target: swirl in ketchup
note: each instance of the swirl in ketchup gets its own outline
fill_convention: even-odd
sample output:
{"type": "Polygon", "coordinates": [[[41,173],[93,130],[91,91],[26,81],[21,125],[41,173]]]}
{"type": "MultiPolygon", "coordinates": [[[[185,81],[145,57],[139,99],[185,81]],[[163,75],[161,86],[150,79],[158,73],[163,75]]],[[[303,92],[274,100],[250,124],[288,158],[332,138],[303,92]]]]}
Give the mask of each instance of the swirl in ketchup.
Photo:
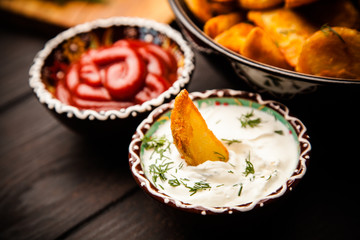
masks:
{"type": "Polygon", "coordinates": [[[157,45],[137,40],[119,40],[109,47],[105,47],[98,49],[92,49],[88,51],[81,56],[80,60],[70,65],[64,78],[58,81],[55,94],[58,99],[64,103],[83,109],[92,109],[97,111],[126,108],[132,105],[139,104],[156,97],[169,88],[177,77],[177,63],[174,56],[166,50],[157,45]]]}

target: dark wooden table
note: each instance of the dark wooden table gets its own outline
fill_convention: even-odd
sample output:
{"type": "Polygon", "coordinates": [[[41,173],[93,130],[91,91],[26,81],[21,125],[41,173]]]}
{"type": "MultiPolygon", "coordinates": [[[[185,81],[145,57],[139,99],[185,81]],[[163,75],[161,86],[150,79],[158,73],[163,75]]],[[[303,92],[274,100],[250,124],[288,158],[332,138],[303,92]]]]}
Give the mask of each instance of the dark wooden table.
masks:
{"type": "MultiPolygon", "coordinates": [[[[190,239],[211,237],[224,239],[228,237],[243,239],[274,239],[274,235],[281,239],[360,239],[359,216],[360,141],[359,96],[359,87],[339,86],[329,86],[321,88],[315,93],[299,96],[289,100],[279,100],[288,105],[292,113],[303,121],[307,127],[313,148],[309,168],[304,178],[290,193],[277,201],[258,209],[243,214],[224,216],[200,216],[182,212],[163,206],[146,195],[136,184],[129,171],[126,144],[119,145],[115,138],[101,143],[86,139],[68,130],[49,114],[38,102],[28,85],[28,70],[36,53],[43,47],[44,43],[60,30],[11,20],[1,19],[0,40],[0,239],[190,239]]],[[[207,57],[197,53],[196,58],[197,67],[192,81],[188,89],[194,91],[216,88],[228,88],[251,90],[246,84],[237,82],[229,69],[221,66],[221,62],[209,61],[207,57]]]]}

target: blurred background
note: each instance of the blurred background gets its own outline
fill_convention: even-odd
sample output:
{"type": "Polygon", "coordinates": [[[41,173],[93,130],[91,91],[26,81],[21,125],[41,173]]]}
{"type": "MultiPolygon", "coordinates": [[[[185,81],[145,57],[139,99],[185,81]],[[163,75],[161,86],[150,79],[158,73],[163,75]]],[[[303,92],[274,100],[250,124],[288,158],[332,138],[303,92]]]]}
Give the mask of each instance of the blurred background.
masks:
{"type": "Polygon", "coordinates": [[[116,16],[133,16],[149,18],[166,23],[173,21],[173,14],[166,0],[85,0],[0,0],[0,8],[5,11],[23,16],[28,18],[66,28],[82,23],[100,18],[106,18],[116,16]]]}
{"type": "MultiPolygon", "coordinates": [[[[98,142],[85,139],[67,129],[48,113],[33,95],[28,83],[29,76],[28,71],[37,52],[43,48],[44,44],[58,33],[71,26],[100,18],[115,16],[133,16],[149,18],[177,27],[167,0],[11,0],[0,0],[0,239],[153,239],[236,238],[278,237],[276,239],[360,239],[360,232],[358,228],[359,205],[357,201],[359,158],[358,148],[360,131],[358,120],[359,88],[335,87],[323,88],[316,92],[281,101],[289,107],[292,114],[302,120],[307,127],[313,149],[308,170],[304,178],[290,194],[269,206],[236,216],[217,217],[211,216],[206,217],[188,214],[165,208],[145,195],[132,178],[128,164],[128,142],[119,140],[98,142]]],[[[233,81],[233,72],[213,57],[201,54],[195,50],[196,58],[196,68],[188,92],[217,88],[228,88],[252,91],[245,83],[233,81]]]]}

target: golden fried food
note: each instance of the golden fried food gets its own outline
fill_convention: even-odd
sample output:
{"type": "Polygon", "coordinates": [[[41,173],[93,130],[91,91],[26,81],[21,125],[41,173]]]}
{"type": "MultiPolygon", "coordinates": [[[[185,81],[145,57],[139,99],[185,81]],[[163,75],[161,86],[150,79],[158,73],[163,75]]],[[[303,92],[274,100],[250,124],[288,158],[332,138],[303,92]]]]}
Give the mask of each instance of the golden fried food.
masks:
{"type": "Polygon", "coordinates": [[[236,0],[212,0],[214,1],[209,0],[212,2],[215,2],[223,4],[235,4],[236,2],[236,0]]]}
{"type": "Polygon", "coordinates": [[[236,6],[236,1],[234,0],[222,0],[218,1],[200,0],[185,0],[185,2],[190,11],[203,23],[204,23],[208,20],[214,16],[221,14],[226,14],[232,12],[236,6]]]}
{"type": "Polygon", "coordinates": [[[217,43],[235,52],[240,53],[241,49],[242,49],[247,36],[249,33],[254,27],[253,25],[246,23],[242,22],[237,24],[233,26],[229,29],[218,35],[214,40],[217,43]]]}
{"type": "Polygon", "coordinates": [[[258,10],[266,9],[277,6],[278,5],[282,3],[283,3],[284,0],[238,0],[238,2],[239,6],[245,9],[249,9],[258,10]]]}
{"type": "Polygon", "coordinates": [[[231,27],[232,26],[244,19],[243,18],[241,14],[237,12],[233,13],[219,15],[210,19],[206,22],[204,26],[204,30],[205,34],[206,34],[212,38],[216,38],[215,37],[231,27]]]}
{"type": "Polygon", "coordinates": [[[189,9],[200,21],[205,22],[210,19],[213,15],[212,14],[211,7],[207,0],[185,0],[185,2],[189,9]]]}
{"type": "MultiPolygon", "coordinates": [[[[315,75],[333,77],[359,79],[359,71],[358,57],[359,53],[358,44],[358,35],[349,30],[360,30],[360,11],[356,6],[360,1],[342,0],[321,1],[317,0],[202,0],[185,0],[189,2],[197,2],[197,11],[207,14],[204,29],[205,34],[214,39],[215,42],[235,52],[253,60],[273,66],[315,75]],[[351,46],[347,53],[344,52],[345,46],[340,44],[335,51],[328,46],[335,48],[336,38],[330,36],[327,40],[317,31],[323,26],[333,26],[341,32],[347,40],[345,44],[351,46]],[[321,54],[320,49],[327,54],[321,54]],[[322,66],[321,61],[327,63],[322,66]],[[246,23],[248,20],[254,24],[246,23]],[[349,58],[351,57],[357,60],[355,61],[349,58]],[[303,49],[305,42],[307,46],[303,49]]],[[[322,29],[321,33],[327,32],[322,29]]],[[[336,34],[332,32],[327,35],[336,34]]]]}
{"type": "Polygon", "coordinates": [[[309,20],[317,27],[320,28],[322,25],[327,24],[331,26],[344,27],[358,29],[360,28],[360,16],[359,9],[355,7],[351,0],[334,0],[330,1],[327,1],[325,5],[322,1],[312,4],[302,11],[303,15],[309,20]]]}
{"type": "Polygon", "coordinates": [[[260,27],[256,27],[252,29],[246,38],[244,45],[241,52],[242,55],[251,59],[273,66],[291,70],[293,69],[286,61],[284,56],[281,52],[277,46],[267,34],[260,27]]]}
{"type": "Polygon", "coordinates": [[[263,29],[275,42],[284,55],[289,65],[295,67],[297,64],[300,53],[303,45],[306,39],[317,30],[300,15],[294,11],[290,9],[278,8],[280,9],[276,9],[267,11],[250,11],[248,14],[248,18],[263,29]]]}
{"type": "Polygon", "coordinates": [[[319,0],[285,0],[285,7],[288,8],[292,8],[301,6],[306,5],[317,1],[319,0]]]}
{"type": "MultiPolygon", "coordinates": [[[[323,23],[327,23],[331,26],[338,26],[350,28],[359,28],[360,26],[360,14],[358,9],[353,5],[351,1],[344,0],[340,0],[333,3],[326,4],[325,9],[324,9],[327,13],[326,17],[323,21],[323,23]],[[331,13],[333,14],[328,14],[331,13]]],[[[322,11],[325,16],[325,12],[322,11]]]]}
{"type": "Polygon", "coordinates": [[[215,16],[221,14],[225,14],[233,12],[237,5],[237,2],[234,0],[219,0],[211,1],[213,0],[208,0],[212,12],[214,17],[215,16]]]}
{"type": "Polygon", "coordinates": [[[229,155],[228,151],[221,141],[217,139],[211,130],[209,130],[205,121],[202,117],[199,111],[188,96],[188,92],[184,88],[178,95],[175,100],[174,108],[171,114],[171,129],[174,143],[181,155],[189,165],[198,165],[206,161],[228,161],[229,155]]]}
{"type": "Polygon", "coordinates": [[[360,79],[360,32],[352,29],[341,27],[336,27],[332,28],[328,27],[314,33],[309,39],[307,39],[302,49],[296,69],[299,72],[321,76],[343,78],[360,79]]]}

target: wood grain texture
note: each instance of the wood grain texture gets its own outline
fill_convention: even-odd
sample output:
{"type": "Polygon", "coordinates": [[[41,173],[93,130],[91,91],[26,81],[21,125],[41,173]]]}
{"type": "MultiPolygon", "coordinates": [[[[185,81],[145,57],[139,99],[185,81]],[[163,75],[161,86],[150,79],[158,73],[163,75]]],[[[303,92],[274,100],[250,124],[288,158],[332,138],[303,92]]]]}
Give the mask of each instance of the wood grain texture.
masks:
{"type": "Polygon", "coordinates": [[[16,99],[31,92],[28,82],[29,77],[28,72],[36,53],[43,47],[45,40],[42,41],[37,37],[24,33],[20,34],[8,29],[1,30],[0,39],[0,50],[1,54],[0,61],[0,100],[0,109],[16,99]]]}
{"type": "Polygon", "coordinates": [[[111,203],[118,200],[131,189],[135,188],[135,184],[128,170],[127,157],[127,150],[128,142],[120,139],[116,141],[104,139],[100,141],[90,141],[76,135],[63,127],[31,96],[23,100],[23,104],[19,104],[3,112],[0,119],[1,142],[0,146],[0,173],[1,177],[0,186],[0,239],[50,239],[55,238],[111,203]]]}
{"type": "Polygon", "coordinates": [[[104,0],[97,3],[91,3],[84,1],[69,1],[64,4],[58,4],[54,1],[30,0],[2,0],[0,3],[0,8],[31,18],[64,27],[70,27],[82,23],[100,18],[105,18],[117,16],[126,16],[139,17],[153,19],[160,22],[169,23],[174,19],[174,17],[167,0],[104,0]]]}
{"type": "Polygon", "coordinates": [[[325,213],[316,209],[323,204],[328,208],[332,207],[330,202],[313,202],[311,198],[305,199],[301,196],[307,192],[306,188],[300,188],[296,192],[268,206],[249,212],[242,213],[238,215],[212,216],[202,216],[183,212],[164,206],[147,196],[142,192],[136,192],[114,207],[72,234],[68,239],[119,239],[119,235],[125,239],[228,239],[238,236],[245,239],[266,239],[273,235],[278,239],[296,239],[323,239],[331,235],[337,238],[355,239],[355,217],[346,219],[347,214],[342,210],[335,208],[333,212],[325,213]],[[336,215],[338,219],[331,217],[332,213],[336,215]],[[345,220],[347,224],[341,224],[345,220]]]}
{"type": "Polygon", "coordinates": [[[108,211],[94,221],[89,223],[81,229],[73,234],[67,239],[119,239],[119,235],[123,239],[186,239],[183,235],[184,230],[180,221],[177,221],[169,214],[156,202],[146,196],[144,192],[140,190],[130,196],[122,202],[108,211]]]}
{"type": "MultiPolygon", "coordinates": [[[[290,107],[290,112],[301,119],[308,128],[313,149],[308,170],[305,176],[290,194],[265,207],[244,214],[220,217],[195,215],[177,211],[171,208],[165,208],[158,202],[147,196],[135,183],[128,168],[127,155],[128,139],[124,140],[120,137],[114,140],[100,139],[98,141],[85,139],[71,132],[55,120],[38,102],[27,85],[27,74],[33,52],[49,38],[38,33],[11,27],[12,31],[3,31],[0,23],[0,42],[7,46],[1,46],[2,55],[0,69],[1,82],[0,109],[0,239],[148,239],[224,239],[236,236],[240,238],[255,239],[259,238],[294,239],[360,239],[358,228],[358,217],[360,213],[360,207],[357,202],[358,188],[358,173],[360,165],[358,149],[360,130],[357,117],[360,88],[344,86],[328,86],[312,94],[304,95],[288,100],[278,100],[290,107]]],[[[217,88],[231,88],[245,90],[253,90],[233,76],[230,67],[223,66],[225,62],[218,58],[196,53],[196,69],[189,87],[189,92],[217,88]]],[[[268,99],[274,97],[264,96],[268,99]]]]}

